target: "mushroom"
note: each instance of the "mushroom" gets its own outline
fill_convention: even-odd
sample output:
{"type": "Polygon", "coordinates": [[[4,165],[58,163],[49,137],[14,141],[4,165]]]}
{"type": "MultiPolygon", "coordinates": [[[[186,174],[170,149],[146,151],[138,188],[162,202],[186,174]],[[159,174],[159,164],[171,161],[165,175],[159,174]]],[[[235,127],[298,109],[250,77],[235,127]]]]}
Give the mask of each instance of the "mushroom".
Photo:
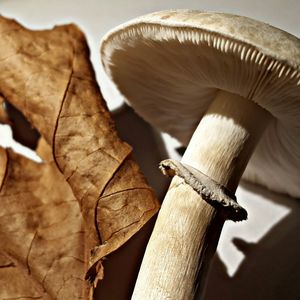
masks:
{"type": "Polygon", "coordinates": [[[299,141],[300,125],[300,42],[296,37],[264,23],[236,15],[185,10],[174,10],[154,13],[136,19],[118,27],[104,37],[101,47],[102,62],[107,73],[115,83],[118,89],[144,119],[160,129],[172,135],[188,147],[180,163],[169,159],[161,163],[164,173],[174,177],[160,211],[155,227],[146,250],[132,299],[189,299],[194,296],[197,285],[201,291],[209,262],[215,251],[224,221],[228,219],[239,221],[247,218],[246,210],[239,206],[234,195],[241,177],[264,186],[272,190],[296,197],[300,197],[300,145],[299,141]]]}

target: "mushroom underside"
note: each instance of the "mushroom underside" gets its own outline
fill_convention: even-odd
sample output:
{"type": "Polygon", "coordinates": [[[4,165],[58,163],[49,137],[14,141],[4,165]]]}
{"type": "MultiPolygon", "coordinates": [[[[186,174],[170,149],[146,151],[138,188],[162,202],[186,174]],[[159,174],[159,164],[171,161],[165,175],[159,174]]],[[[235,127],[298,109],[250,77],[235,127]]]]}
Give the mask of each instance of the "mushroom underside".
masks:
{"type": "Polygon", "coordinates": [[[186,145],[202,117],[219,90],[227,91],[241,96],[255,102],[268,111],[275,117],[266,130],[253,155],[242,178],[265,186],[275,191],[286,193],[295,197],[300,197],[300,178],[299,174],[300,158],[300,145],[296,139],[300,126],[300,71],[284,61],[280,61],[265,54],[264,51],[246,43],[203,30],[177,27],[165,27],[155,24],[146,25],[142,24],[132,26],[116,34],[108,41],[103,43],[102,54],[105,59],[104,66],[124,96],[128,99],[135,110],[153,125],[170,134],[186,145]]]}

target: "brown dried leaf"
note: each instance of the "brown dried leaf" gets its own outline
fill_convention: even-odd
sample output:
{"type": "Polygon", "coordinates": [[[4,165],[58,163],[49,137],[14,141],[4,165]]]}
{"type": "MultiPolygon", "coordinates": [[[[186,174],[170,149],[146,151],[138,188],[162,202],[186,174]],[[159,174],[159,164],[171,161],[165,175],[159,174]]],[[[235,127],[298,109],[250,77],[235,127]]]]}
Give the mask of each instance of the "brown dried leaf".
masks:
{"type": "Polygon", "coordinates": [[[114,125],[96,82],[93,70],[89,60],[89,52],[84,36],[75,25],[59,26],[47,31],[29,31],[13,21],[0,17],[0,93],[13,105],[22,112],[52,148],[52,154],[56,165],[69,183],[80,206],[87,234],[85,247],[93,249],[88,277],[95,287],[103,275],[102,258],[121,246],[145,224],[158,211],[158,203],[151,188],[147,185],[143,176],[131,156],[132,150],[130,146],[119,139],[114,125]]]}
{"type": "Polygon", "coordinates": [[[85,250],[84,241],[85,237],[83,221],[78,204],[71,189],[53,163],[38,164],[12,152],[0,148],[0,181],[1,185],[0,196],[0,237],[1,241],[0,250],[0,299],[32,298],[37,299],[87,299],[89,287],[83,279],[86,268],[85,250]]]}
{"type": "Polygon", "coordinates": [[[1,123],[4,124],[8,124],[10,123],[9,116],[8,116],[4,106],[5,102],[5,100],[0,94],[0,125],[1,123]]]}
{"type": "Polygon", "coordinates": [[[49,146],[45,139],[42,137],[38,139],[37,146],[35,150],[37,155],[45,162],[51,162],[53,161],[53,157],[52,150],[49,146]]]}

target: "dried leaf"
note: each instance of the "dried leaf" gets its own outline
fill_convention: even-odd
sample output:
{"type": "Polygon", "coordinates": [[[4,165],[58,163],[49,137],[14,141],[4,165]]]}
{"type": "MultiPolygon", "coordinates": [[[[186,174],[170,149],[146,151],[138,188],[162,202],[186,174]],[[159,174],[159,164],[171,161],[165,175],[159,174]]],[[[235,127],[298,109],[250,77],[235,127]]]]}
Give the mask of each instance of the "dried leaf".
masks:
{"type": "Polygon", "coordinates": [[[89,60],[89,52],[84,36],[75,25],[59,26],[47,31],[29,31],[13,21],[0,17],[1,38],[0,43],[0,92],[6,100],[20,110],[51,147],[54,162],[72,188],[74,194],[79,203],[86,230],[86,248],[93,249],[88,276],[94,287],[103,275],[103,268],[101,264],[103,257],[116,250],[141,228],[158,210],[158,203],[151,188],[147,184],[137,165],[131,157],[132,150],[130,146],[119,139],[114,125],[96,82],[93,70],[89,60]]]}
{"type": "Polygon", "coordinates": [[[0,181],[1,185],[0,196],[0,237],[1,241],[0,250],[0,299],[32,298],[37,299],[87,299],[89,287],[83,279],[86,268],[85,258],[86,250],[84,246],[85,233],[80,209],[71,189],[53,163],[38,164],[10,151],[6,151],[0,148],[0,181]]]}
{"type": "Polygon", "coordinates": [[[53,161],[53,157],[52,150],[49,146],[46,141],[42,136],[38,141],[37,146],[35,150],[36,150],[36,154],[45,162],[51,162],[53,161]]]}
{"type": "Polygon", "coordinates": [[[4,124],[9,124],[10,122],[9,117],[5,109],[5,100],[0,94],[0,125],[1,123],[4,124]]]}

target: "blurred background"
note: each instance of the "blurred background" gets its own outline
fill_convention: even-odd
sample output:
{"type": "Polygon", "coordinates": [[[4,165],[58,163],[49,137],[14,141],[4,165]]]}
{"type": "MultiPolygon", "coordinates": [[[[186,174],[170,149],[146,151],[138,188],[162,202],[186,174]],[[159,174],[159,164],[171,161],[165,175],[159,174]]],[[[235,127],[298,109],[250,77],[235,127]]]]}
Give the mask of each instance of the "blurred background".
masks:
{"type": "MultiPolygon", "coordinates": [[[[122,137],[134,147],[135,155],[151,185],[152,184],[161,200],[169,182],[157,170],[158,161],[170,157],[180,159],[179,143],[167,135],[156,132],[125,105],[122,98],[107,79],[101,67],[99,49],[101,38],[110,29],[132,18],[151,12],[165,9],[186,8],[230,13],[248,16],[273,25],[300,37],[300,0],[244,0],[236,1],[230,0],[208,1],[184,0],[147,1],[129,0],[125,1],[117,0],[104,1],[88,0],[50,0],[0,0],[0,14],[15,19],[30,29],[46,29],[60,24],[75,23],[83,30],[87,37],[91,53],[91,57],[101,89],[110,109],[113,113],[122,137]]],[[[300,242],[300,201],[283,195],[276,194],[248,183],[242,182],[237,192],[238,201],[248,210],[249,216],[248,221],[236,224],[229,221],[225,224],[207,284],[205,299],[300,299],[300,258],[298,254],[300,242]]],[[[39,160],[34,151],[14,141],[8,125],[0,125],[0,145],[13,148],[34,160],[39,160]]]]}

